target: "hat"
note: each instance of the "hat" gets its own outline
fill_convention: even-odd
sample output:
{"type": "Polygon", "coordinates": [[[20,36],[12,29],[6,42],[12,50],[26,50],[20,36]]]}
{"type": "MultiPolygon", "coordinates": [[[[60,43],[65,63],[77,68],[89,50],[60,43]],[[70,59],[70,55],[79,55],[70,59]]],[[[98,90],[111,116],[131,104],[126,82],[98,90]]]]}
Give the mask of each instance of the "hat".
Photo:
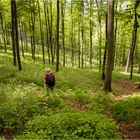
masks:
{"type": "Polygon", "coordinates": [[[48,68],[50,67],[46,68],[45,72],[46,70],[46,72],[50,72],[50,68],[48,68]]]}

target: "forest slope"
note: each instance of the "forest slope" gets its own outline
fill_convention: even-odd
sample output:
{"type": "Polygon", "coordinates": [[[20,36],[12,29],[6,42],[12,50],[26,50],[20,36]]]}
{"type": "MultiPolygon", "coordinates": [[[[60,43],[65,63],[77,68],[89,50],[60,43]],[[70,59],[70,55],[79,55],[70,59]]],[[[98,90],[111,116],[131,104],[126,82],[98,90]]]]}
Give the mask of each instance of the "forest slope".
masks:
{"type": "Polygon", "coordinates": [[[114,139],[118,138],[131,139],[140,139],[140,123],[139,119],[140,115],[140,91],[135,89],[139,80],[139,76],[135,76],[133,81],[129,81],[127,75],[124,75],[118,72],[114,72],[113,83],[113,92],[106,94],[103,90],[103,83],[100,79],[100,73],[93,69],[62,68],[61,67],[60,72],[56,73],[56,85],[53,93],[48,98],[43,83],[43,78],[45,66],[38,63],[34,64],[26,60],[23,61],[23,71],[19,72],[12,64],[12,60],[11,55],[7,55],[0,52],[0,105],[0,132],[1,138],[24,139],[29,139],[33,138],[40,139],[52,138],[65,139],[74,138],[91,139],[114,139]]]}

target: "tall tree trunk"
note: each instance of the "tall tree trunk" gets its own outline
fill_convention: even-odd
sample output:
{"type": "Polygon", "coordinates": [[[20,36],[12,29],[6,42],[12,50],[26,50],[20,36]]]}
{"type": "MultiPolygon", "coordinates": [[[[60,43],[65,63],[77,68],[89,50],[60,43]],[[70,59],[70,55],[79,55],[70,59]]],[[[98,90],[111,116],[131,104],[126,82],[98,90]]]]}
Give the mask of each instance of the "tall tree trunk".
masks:
{"type": "MultiPolygon", "coordinates": [[[[52,25],[53,21],[52,10],[52,2],[53,4],[52,0],[50,0],[50,29],[49,27],[50,31],[49,30],[50,34],[50,40],[51,54],[52,60],[52,64],[54,64],[54,57],[55,53],[54,55],[55,51],[55,46],[53,51],[53,48],[54,38],[52,38],[52,29],[53,31],[52,27],[53,29],[52,25]]],[[[49,13],[49,12],[48,11],[48,13],[49,13]]]]}
{"type": "Polygon", "coordinates": [[[105,79],[104,90],[108,92],[112,90],[111,87],[112,73],[114,62],[114,50],[115,52],[114,45],[114,0],[108,0],[108,16],[107,20],[108,18],[107,25],[107,33],[108,47],[108,51],[107,66],[106,75],[105,79]]]}
{"type": "Polygon", "coordinates": [[[30,32],[30,40],[31,48],[32,58],[34,61],[34,57],[33,44],[33,40],[32,29],[31,20],[29,20],[29,24],[30,32]]]}
{"type": "Polygon", "coordinates": [[[125,73],[127,73],[129,68],[130,55],[130,48],[129,50],[127,60],[126,64],[125,73]]]}
{"type": "Polygon", "coordinates": [[[57,24],[56,28],[57,32],[55,33],[57,33],[56,40],[56,45],[57,49],[56,56],[56,72],[60,71],[59,70],[59,0],[57,0],[57,24]]]}
{"type": "Polygon", "coordinates": [[[106,16],[106,25],[105,23],[106,26],[105,31],[105,35],[106,39],[105,44],[104,54],[103,61],[102,74],[102,80],[105,80],[105,68],[106,62],[107,48],[107,13],[106,16]]]}
{"type": "Polygon", "coordinates": [[[73,15],[73,8],[72,10],[73,6],[72,4],[73,2],[72,0],[71,2],[71,23],[72,21],[71,26],[71,37],[70,41],[71,47],[71,61],[73,68],[74,66],[74,34],[73,36],[74,32],[74,27],[72,26],[74,26],[73,22],[73,18],[72,13],[73,15]]]}
{"type": "Polygon", "coordinates": [[[22,50],[22,56],[24,59],[24,48],[23,39],[23,35],[22,24],[19,20],[19,27],[20,37],[22,50]]]}
{"type": "Polygon", "coordinates": [[[24,28],[25,36],[25,44],[26,48],[25,46],[27,52],[28,48],[28,44],[27,33],[27,29],[26,24],[24,24],[24,28]]]}
{"type": "Polygon", "coordinates": [[[3,16],[1,10],[0,12],[0,18],[2,31],[3,42],[4,46],[5,52],[7,52],[6,40],[5,31],[3,25],[3,16]]]}
{"type": "Polygon", "coordinates": [[[13,2],[15,2],[11,0],[11,15],[12,29],[11,35],[12,39],[12,43],[13,57],[13,65],[16,66],[17,65],[16,58],[16,48],[15,35],[15,15],[14,17],[15,13],[15,10],[14,12],[15,8],[13,2]]]}
{"type": "Polygon", "coordinates": [[[11,0],[11,4],[13,9],[12,12],[13,10],[12,17],[13,18],[14,18],[13,22],[14,20],[14,30],[13,28],[14,31],[13,32],[15,36],[14,39],[15,39],[15,43],[17,56],[18,66],[20,72],[22,69],[20,58],[19,45],[19,44],[18,40],[19,42],[18,37],[18,28],[17,17],[16,8],[16,4],[15,0],[11,0]]]}
{"type": "Polygon", "coordinates": [[[84,50],[85,46],[84,33],[84,1],[82,0],[81,3],[81,11],[82,19],[82,23],[81,27],[82,25],[81,30],[82,43],[81,54],[81,66],[83,70],[84,66],[84,50]]]}
{"type": "MultiPolygon", "coordinates": [[[[101,14],[101,9],[99,8],[99,4],[97,0],[96,1],[96,3],[98,12],[98,16],[99,30],[99,36],[98,34],[99,38],[99,72],[101,70],[101,66],[102,62],[101,58],[102,52],[101,54],[102,42],[102,27],[101,14]]],[[[102,3],[103,2],[100,2],[100,6],[102,3]]]]}
{"type": "MultiPolygon", "coordinates": [[[[29,24],[30,26],[31,42],[31,46],[32,56],[32,58],[35,63],[35,11],[31,11],[29,24]]],[[[34,0],[32,1],[30,1],[30,7],[35,6],[34,4],[34,0]]]]}
{"type": "Polygon", "coordinates": [[[137,30],[137,11],[136,13],[137,8],[138,4],[137,6],[137,2],[136,0],[134,7],[134,13],[133,20],[132,31],[132,35],[131,40],[130,47],[128,55],[127,62],[125,70],[125,72],[128,72],[129,66],[131,65],[130,79],[132,79],[133,69],[133,57],[136,44],[137,30]]]}
{"type": "Polygon", "coordinates": [[[49,37],[48,30],[49,32],[48,28],[50,28],[48,26],[49,22],[47,22],[47,18],[50,18],[48,17],[47,16],[47,9],[46,11],[48,2],[49,1],[43,0],[44,6],[44,13],[45,17],[46,31],[46,44],[48,56],[48,59],[49,65],[51,60],[50,59],[50,46],[49,37]]]}
{"type": "Polygon", "coordinates": [[[132,79],[133,75],[133,71],[134,57],[134,53],[136,45],[137,35],[137,29],[138,25],[137,20],[137,10],[136,12],[137,9],[136,4],[135,2],[134,9],[134,15],[133,19],[134,17],[133,26],[132,35],[131,46],[130,57],[131,61],[130,59],[131,64],[130,62],[131,66],[130,79],[132,79]]]}
{"type": "Polygon", "coordinates": [[[80,59],[81,61],[81,53],[80,40],[80,23],[79,21],[78,30],[78,65],[79,69],[81,65],[80,66],[81,62],[80,59]]]}
{"type": "MultiPolygon", "coordinates": [[[[114,44],[116,50],[117,48],[117,37],[118,23],[118,16],[117,12],[118,4],[118,0],[116,0],[116,4],[115,8],[116,14],[115,23],[115,27],[114,40],[114,44]]],[[[117,64],[117,59],[118,61],[117,57],[118,59],[118,53],[117,52],[119,51],[113,51],[117,53],[113,55],[115,55],[115,60],[114,65],[118,65],[117,64]]],[[[114,67],[113,65],[113,70],[114,68],[114,67]]]]}
{"type": "MultiPolygon", "coordinates": [[[[65,30],[65,25],[64,21],[65,15],[64,5],[64,1],[62,0],[61,3],[61,10],[62,24],[62,41],[63,55],[63,66],[65,66],[65,31],[64,28],[65,30]]],[[[66,2],[66,1],[65,0],[65,2],[66,2]]]]}
{"type": "Polygon", "coordinates": [[[40,7],[39,0],[37,0],[38,7],[39,17],[39,22],[40,28],[41,38],[42,52],[42,61],[44,65],[45,63],[45,57],[44,44],[44,38],[43,31],[42,27],[43,29],[42,24],[41,15],[40,11],[40,7]]]}
{"type": "MultiPolygon", "coordinates": [[[[90,21],[90,67],[92,67],[92,61],[93,55],[92,42],[93,28],[93,24],[91,19],[90,21]]],[[[91,0],[90,2],[90,18],[92,18],[93,14],[92,13],[92,6],[93,2],[91,0]]]]}

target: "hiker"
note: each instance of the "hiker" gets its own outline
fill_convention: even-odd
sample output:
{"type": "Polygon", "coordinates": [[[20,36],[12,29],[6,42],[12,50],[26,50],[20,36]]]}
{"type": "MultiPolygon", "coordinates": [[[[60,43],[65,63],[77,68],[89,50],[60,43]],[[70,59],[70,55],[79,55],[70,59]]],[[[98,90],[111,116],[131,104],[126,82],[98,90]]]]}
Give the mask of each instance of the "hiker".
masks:
{"type": "Polygon", "coordinates": [[[45,72],[44,80],[44,84],[46,88],[48,96],[50,93],[50,89],[52,91],[55,85],[55,77],[53,73],[51,72],[50,68],[47,68],[45,72]]]}

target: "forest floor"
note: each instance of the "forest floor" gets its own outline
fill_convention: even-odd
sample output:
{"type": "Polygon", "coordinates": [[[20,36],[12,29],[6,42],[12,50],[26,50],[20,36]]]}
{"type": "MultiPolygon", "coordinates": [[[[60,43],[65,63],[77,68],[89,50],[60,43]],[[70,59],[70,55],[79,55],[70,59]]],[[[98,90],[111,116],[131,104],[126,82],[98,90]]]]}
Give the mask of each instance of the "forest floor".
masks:
{"type": "MultiPolygon", "coordinates": [[[[116,96],[115,95],[116,100],[122,100],[127,97],[133,94],[139,94],[140,96],[140,89],[137,89],[138,85],[138,82],[123,81],[121,80],[115,80],[114,82],[113,80],[113,85],[114,83],[115,87],[117,87],[117,90],[115,94],[116,96]]],[[[140,131],[134,128],[134,122],[132,121],[129,122],[121,121],[119,123],[118,121],[119,131],[121,136],[125,139],[125,137],[129,138],[130,139],[140,139],[140,131]]]]}
{"type": "MultiPolygon", "coordinates": [[[[112,83],[116,88],[117,86],[117,89],[115,93],[114,93],[116,101],[117,100],[122,100],[129,96],[133,94],[139,94],[140,96],[140,89],[137,89],[138,83],[139,82],[134,82],[118,80],[114,80],[112,83]]],[[[119,132],[122,138],[124,139],[128,138],[126,139],[137,139],[139,140],[140,138],[140,130],[135,129],[134,125],[133,127],[134,122],[132,121],[127,122],[125,121],[118,121],[117,123],[119,132]]],[[[85,111],[87,108],[87,106],[68,99],[65,99],[65,101],[69,106],[73,108],[81,111],[85,111]]],[[[106,115],[110,118],[112,118],[112,114],[110,113],[106,115]]]]}
{"type": "Polygon", "coordinates": [[[114,83],[115,87],[117,87],[115,94],[117,96],[115,96],[117,100],[122,100],[124,98],[129,96],[133,94],[139,94],[140,89],[137,89],[139,83],[137,82],[132,82],[124,80],[125,81],[119,80],[115,80],[114,82],[113,80],[113,85],[114,83]]]}
{"type": "MultiPolygon", "coordinates": [[[[118,129],[120,135],[122,139],[140,139],[140,122],[139,118],[140,114],[140,89],[137,89],[138,84],[140,77],[136,76],[133,80],[129,80],[128,76],[121,73],[116,72],[113,76],[112,87],[113,91],[111,93],[107,94],[102,90],[104,85],[100,78],[100,73],[93,69],[82,69],[84,70],[73,68],[61,68],[61,72],[55,73],[56,77],[56,84],[54,92],[57,96],[50,97],[50,101],[48,102],[43,84],[43,78],[45,66],[42,66],[42,64],[33,64],[28,62],[23,64],[24,68],[22,72],[18,72],[16,68],[12,66],[12,59],[7,55],[1,54],[6,57],[0,57],[0,96],[0,118],[4,118],[3,123],[4,127],[0,126],[0,135],[7,139],[13,139],[17,136],[15,124],[23,135],[22,131],[24,128],[27,120],[29,120],[36,116],[44,113],[44,115],[51,115],[59,113],[70,112],[76,112],[93,113],[98,113],[105,116],[106,119],[113,120],[118,129]],[[22,107],[21,100],[25,108],[22,107]],[[9,117],[9,113],[11,113],[11,117],[9,117]],[[25,124],[21,126],[21,122],[25,124]],[[135,126],[136,122],[138,127],[135,126]],[[115,106],[117,108],[112,108],[115,106]],[[49,112],[51,114],[46,114],[49,112]],[[23,118],[27,119],[25,121],[23,118]],[[44,108],[42,111],[42,107],[44,108]]],[[[54,69],[53,67],[50,69],[54,69]]]]}

